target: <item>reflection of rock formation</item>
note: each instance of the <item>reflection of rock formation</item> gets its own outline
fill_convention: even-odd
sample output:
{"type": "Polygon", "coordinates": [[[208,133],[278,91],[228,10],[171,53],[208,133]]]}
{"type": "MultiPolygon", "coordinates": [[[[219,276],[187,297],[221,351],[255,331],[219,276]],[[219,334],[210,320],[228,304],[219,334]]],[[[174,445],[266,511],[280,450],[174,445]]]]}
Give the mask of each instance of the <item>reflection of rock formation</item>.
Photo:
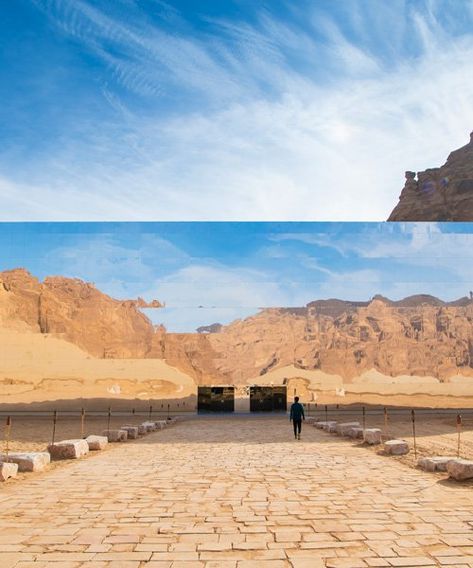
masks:
{"type": "Polygon", "coordinates": [[[400,201],[389,217],[388,221],[473,221],[473,132],[470,136],[470,143],[450,154],[445,164],[439,168],[431,168],[417,174],[417,181],[415,172],[406,171],[406,182],[400,196],[400,201]]]}
{"type": "Polygon", "coordinates": [[[25,270],[18,269],[0,273],[0,318],[1,326],[53,334],[77,345],[94,356],[109,358],[142,357],[151,356],[159,350],[154,329],[150,321],[138,310],[134,301],[119,301],[113,299],[96,289],[93,285],[80,280],[60,277],[48,277],[42,283],[25,270]]]}
{"type": "Polygon", "coordinates": [[[253,316],[220,328],[218,333],[167,333],[164,327],[155,327],[137,308],[134,301],[117,301],[80,280],[57,277],[47,279],[42,283],[23,269],[0,273],[0,325],[4,328],[53,335],[77,345],[97,358],[143,358],[162,359],[194,379],[199,384],[241,384],[262,378],[285,366],[293,366],[302,372],[316,370],[339,375],[348,381],[372,369],[388,376],[410,375],[438,377],[443,380],[459,373],[473,376],[473,299],[466,297],[447,303],[428,295],[418,295],[394,302],[380,295],[367,302],[351,302],[339,300],[320,300],[309,303],[306,307],[265,309],[253,316]]]}
{"type": "Polygon", "coordinates": [[[219,323],[213,323],[213,324],[205,326],[198,327],[196,331],[198,332],[196,333],[216,333],[220,332],[223,326],[219,323]]]}

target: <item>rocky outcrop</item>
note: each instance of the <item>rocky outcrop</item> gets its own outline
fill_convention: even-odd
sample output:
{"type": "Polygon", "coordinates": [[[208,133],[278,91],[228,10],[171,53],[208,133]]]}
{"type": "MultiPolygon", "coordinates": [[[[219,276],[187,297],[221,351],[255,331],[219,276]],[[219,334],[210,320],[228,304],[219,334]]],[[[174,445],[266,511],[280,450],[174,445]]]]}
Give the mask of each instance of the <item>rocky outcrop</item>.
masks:
{"type": "Polygon", "coordinates": [[[470,133],[470,143],[451,153],[443,166],[416,173],[411,171],[405,173],[406,180],[397,205],[389,217],[388,221],[473,221],[473,133],[470,133]]]}
{"type": "Polygon", "coordinates": [[[220,332],[223,326],[219,323],[215,323],[205,326],[201,326],[196,329],[197,333],[216,333],[220,332]]]}

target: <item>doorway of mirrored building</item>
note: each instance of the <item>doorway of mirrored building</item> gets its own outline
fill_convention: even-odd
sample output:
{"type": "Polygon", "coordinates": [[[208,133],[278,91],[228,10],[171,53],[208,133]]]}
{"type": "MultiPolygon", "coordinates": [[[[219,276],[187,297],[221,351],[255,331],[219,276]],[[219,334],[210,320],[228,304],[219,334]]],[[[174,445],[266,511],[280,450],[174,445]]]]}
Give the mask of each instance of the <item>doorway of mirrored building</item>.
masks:
{"type": "Polygon", "coordinates": [[[277,411],[282,412],[287,410],[287,387],[283,386],[254,386],[250,388],[250,412],[256,412],[260,411],[265,412],[275,412],[277,411]]]}
{"type": "Polygon", "coordinates": [[[235,397],[234,392],[234,387],[222,386],[211,387],[205,386],[198,386],[198,412],[234,412],[234,401],[235,397]]]}

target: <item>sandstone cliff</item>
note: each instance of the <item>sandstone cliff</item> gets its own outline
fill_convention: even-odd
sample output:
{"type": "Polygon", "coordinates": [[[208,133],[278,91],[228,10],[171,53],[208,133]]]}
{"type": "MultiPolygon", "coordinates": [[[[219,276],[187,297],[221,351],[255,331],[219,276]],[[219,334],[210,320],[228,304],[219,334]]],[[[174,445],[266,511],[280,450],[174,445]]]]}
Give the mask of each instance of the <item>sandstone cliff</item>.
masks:
{"type": "Polygon", "coordinates": [[[450,154],[446,162],[443,166],[416,173],[411,171],[407,171],[405,185],[401,193],[399,202],[390,215],[388,221],[473,221],[473,132],[468,144],[450,154]]]}

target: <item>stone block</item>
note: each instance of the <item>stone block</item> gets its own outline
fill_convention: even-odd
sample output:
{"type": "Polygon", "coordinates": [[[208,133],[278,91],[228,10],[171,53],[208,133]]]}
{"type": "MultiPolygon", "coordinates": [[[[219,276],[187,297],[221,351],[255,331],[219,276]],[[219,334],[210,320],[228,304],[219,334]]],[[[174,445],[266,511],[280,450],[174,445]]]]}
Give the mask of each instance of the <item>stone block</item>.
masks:
{"type": "Polygon", "coordinates": [[[418,467],[426,471],[431,472],[440,471],[444,472],[447,471],[447,463],[452,460],[457,459],[453,457],[425,457],[419,459],[417,463],[418,467]]]}
{"type": "Polygon", "coordinates": [[[156,427],[158,429],[163,429],[167,427],[168,425],[167,421],[165,420],[155,421],[156,427]]]}
{"type": "Polygon", "coordinates": [[[0,481],[4,482],[10,478],[13,478],[17,476],[18,468],[18,464],[10,462],[0,462],[0,481]]]}
{"type": "Polygon", "coordinates": [[[403,440],[395,439],[393,440],[389,440],[384,443],[384,449],[388,454],[393,455],[404,455],[409,453],[409,446],[407,442],[403,440]]]}
{"type": "Polygon", "coordinates": [[[127,440],[128,435],[126,430],[116,429],[112,429],[108,430],[104,430],[102,433],[102,436],[106,436],[108,440],[108,442],[122,442],[127,440]]]}
{"type": "Polygon", "coordinates": [[[363,428],[359,427],[352,427],[347,431],[347,435],[352,438],[356,439],[361,438],[363,438],[363,428]]]}
{"type": "Polygon", "coordinates": [[[367,444],[374,445],[381,444],[382,442],[382,430],[377,428],[373,428],[369,429],[365,429],[364,436],[364,440],[367,444]]]}
{"type": "Polygon", "coordinates": [[[465,480],[473,478],[473,460],[457,459],[453,459],[448,462],[446,466],[449,477],[450,477],[456,480],[465,480]]]}
{"type": "Polygon", "coordinates": [[[121,430],[125,430],[127,433],[127,438],[130,439],[134,439],[138,438],[139,432],[138,427],[136,426],[132,426],[124,425],[126,426],[121,426],[121,430]]]}
{"type": "Polygon", "coordinates": [[[360,423],[356,421],[352,422],[340,423],[338,423],[336,427],[336,433],[342,436],[346,436],[348,432],[351,428],[358,427],[360,427],[360,423]]]}
{"type": "Polygon", "coordinates": [[[142,426],[146,427],[147,432],[149,432],[156,431],[157,427],[155,422],[147,421],[143,423],[142,422],[142,426]]]}
{"type": "MultiPolygon", "coordinates": [[[[17,464],[19,472],[35,472],[44,470],[50,462],[51,457],[48,452],[14,452],[9,454],[8,461],[17,464]]],[[[0,461],[5,461],[5,455],[0,455],[0,461]]]]}
{"type": "Polygon", "coordinates": [[[107,436],[90,435],[86,439],[87,444],[88,442],[89,450],[92,451],[96,451],[103,450],[108,444],[108,440],[107,436]]]}
{"type": "Polygon", "coordinates": [[[73,439],[69,440],[64,440],[48,446],[48,451],[50,454],[52,459],[78,459],[89,453],[89,445],[85,439],[73,439]]]}
{"type": "Polygon", "coordinates": [[[334,421],[329,421],[325,427],[324,426],[324,430],[330,433],[336,433],[338,423],[334,421]]]}
{"type": "Polygon", "coordinates": [[[138,427],[138,433],[139,435],[143,435],[147,434],[148,430],[146,425],[142,424],[141,423],[138,427]]]}

